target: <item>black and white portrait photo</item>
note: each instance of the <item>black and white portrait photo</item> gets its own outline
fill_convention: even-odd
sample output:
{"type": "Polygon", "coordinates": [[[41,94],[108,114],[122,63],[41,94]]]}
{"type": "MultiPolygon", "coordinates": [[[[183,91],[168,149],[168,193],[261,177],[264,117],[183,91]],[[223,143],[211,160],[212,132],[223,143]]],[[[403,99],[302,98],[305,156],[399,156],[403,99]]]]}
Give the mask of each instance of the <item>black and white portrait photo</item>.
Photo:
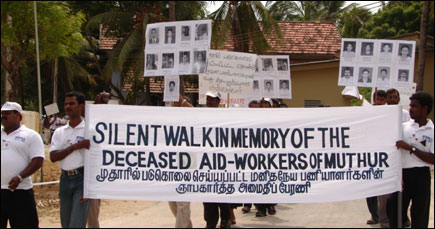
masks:
{"type": "Polygon", "coordinates": [[[277,58],[277,67],[278,71],[287,71],[289,70],[288,65],[288,59],[285,59],[277,58]]]}
{"type": "Polygon", "coordinates": [[[369,67],[360,67],[359,71],[358,82],[358,83],[365,84],[371,84],[372,82],[373,68],[369,67]]]}
{"type": "Polygon", "coordinates": [[[274,80],[270,79],[265,79],[264,82],[263,96],[268,97],[275,97],[274,84],[274,80]]]}
{"type": "Polygon", "coordinates": [[[165,44],[175,44],[176,38],[176,27],[174,26],[167,26],[169,27],[165,27],[165,44]]]}
{"type": "Polygon", "coordinates": [[[274,70],[272,58],[262,58],[263,71],[268,72],[273,72],[274,70]]]}
{"type": "Polygon", "coordinates": [[[157,70],[157,64],[158,58],[158,54],[146,54],[146,70],[157,70]]]}
{"type": "Polygon", "coordinates": [[[393,47],[393,43],[389,42],[382,42],[380,45],[380,50],[379,57],[381,61],[391,61],[392,57],[393,47]]]}
{"type": "Polygon", "coordinates": [[[208,31],[208,24],[197,24],[196,27],[195,36],[195,40],[198,41],[208,40],[209,36],[208,31]]]}
{"type": "Polygon", "coordinates": [[[290,94],[290,89],[289,80],[285,79],[280,79],[279,82],[279,94],[282,96],[286,96],[290,94]]]}
{"type": "Polygon", "coordinates": [[[377,78],[376,80],[376,84],[382,86],[389,86],[390,84],[390,67],[379,67],[378,70],[377,78]]]}
{"type": "Polygon", "coordinates": [[[179,99],[179,76],[175,75],[173,76],[165,76],[164,78],[165,82],[164,99],[165,102],[176,101],[180,100],[179,99]]]}
{"type": "Polygon", "coordinates": [[[342,56],[345,58],[351,58],[355,57],[356,49],[356,42],[354,41],[344,41],[343,44],[342,56]]]}
{"type": "Polygon", "coordinates": [[[373,55],[374,49],[374,42],[362,42],[361,45],[361,56],[373,56],[374,54],[373,55]]]}
{"type": "Polygon", "coordinates": [[[253,95],[256,96],[260,95],[260,84],[258,79],[254,79],[253,82],[253,95]]]}
{"type": "Polygon", "coordinates": [[[153,44],[154,45],[159,44],[159,28],[152,28],[151,30],[150,28],[149,35],[149,44],[153,44]]]}
{"type": "Polygon", "coordinates": [[[191,27],[187,25],[185,26],[181,26],[181,41],[190,41],[191,39],[191,27]]]}
{"type": "Polygon", "coordinates": [[[399,42],[399,47],[398,52],[399,62],[404,62],[409,63],[412,58],[412,44],[400,43],[399,42]]]}
{"type": "Polygon", "coordinates": [[[398,72],[398,80],[396,81],[400,82],[405,83],[409,82],[409,70],[405,69],[399,69],[398,72]]]}
{"type": "Polygon", "coordinates": [[[179,64],[178,71],[181,73],[185,73],[189,72],[190,66],[190,51],[180,51],[179,54],[179,64]]]}
{"type": "Polygon", "coordinates": [[[169,89],[168,92],[170,93],[174,93],[175,92],[175,88],[176,84],[175,81],[169,81],[168,85],[169,89]]]}
{"type": "Polygon", "coordinates": [[[206,59],[207,51],[194,51],[194,59],[192,73],[196,74],[205,73],[206,71],[206,59]]]}
{"type": "Polygon", "coordinates": [[[174,67],[174,53],[163,53],[162,56],[162,69],[173,69],[174,67]]]}
{"type": "Polygon", "coordinates": [[[352,66],[343,66],[341,69],[341,76],[339,81],[339,85],[347,86],[351,86],[354,85],[354,67],[352,66]]]}

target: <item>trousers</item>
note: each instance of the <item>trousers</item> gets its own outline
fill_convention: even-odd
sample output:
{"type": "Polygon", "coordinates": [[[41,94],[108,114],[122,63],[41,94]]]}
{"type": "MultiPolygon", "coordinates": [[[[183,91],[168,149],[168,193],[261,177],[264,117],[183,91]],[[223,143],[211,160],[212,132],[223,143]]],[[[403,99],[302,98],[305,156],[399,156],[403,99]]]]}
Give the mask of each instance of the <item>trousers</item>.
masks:
{"type": "Polygon", "coordinates": [[[190,208],[190,202],[171,202],[173,201],[169,202],[168,201],[171,211],[176,219],[175,226],[175,228],[192,228],[193,226],[190,217],[191,213],[190,208]]]}
{"type": "Polygon", "coordinates": [[[219,215],[220,215],[221,221],[229,221],[230,219],[230,204],[226,203],[203,203],[204,207],[204,218],[207,224],[208,229],[209,228],[215,228],[217,224],[219,219],[219,215]]]}
{"type": "Polygon", "coordinates": [[[75,175],[69,176],[63,173],[60,180],[59,192],[60,206],[60,212],[61,226],[64,228],[85,228],[87,220],[89,214],[90,200],[83,199],[83,175],[84,174],[80,173],[75,175]]]}
{"type": "Polygon", "coordinates": [[[92,199],[91,202],[90,206],[88,219],[87,222],[88,228],[100,228],[99,220],[99,216],[100,210],[101,200],[99,199],[92,199]]]}

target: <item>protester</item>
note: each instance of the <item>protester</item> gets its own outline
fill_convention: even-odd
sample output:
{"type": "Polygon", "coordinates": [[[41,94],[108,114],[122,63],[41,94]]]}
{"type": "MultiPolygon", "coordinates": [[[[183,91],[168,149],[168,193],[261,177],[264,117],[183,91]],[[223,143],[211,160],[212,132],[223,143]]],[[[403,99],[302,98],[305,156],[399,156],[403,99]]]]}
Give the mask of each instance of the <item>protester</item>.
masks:
{"type": "MultiPolygon", "coordinates": [[[[393,88],[389,89],[386,93],[387,95],[387,104],[390,105],[398,105],[400,101],[400,94],[398,90],[393,88]]],[[[407,110],[403,109],[402,110],[402,122],[406,122],[410,120],[409,112],[407,110]]]]}
{"type": "MultiPolygon", "coordinates": [[[[366,223],[370,225],[379,223],[379,211],[378,200],[378,196],[376,196],[372,197],[366,198],[366,201],[371,217],[366,223]]],[[[385,105],[386,103],[386,92],[383,90],[377,90],[374,95],[374,98],[373,105],[385,105]]]]}
{"type": "MultiPolygon", "coordinates": [[[[170,209],[176,219],[175,226],[175,228],[193,228],[193,226],[190,218],[191,214],[190,206],[190,202],[179,202],[171,201],[169,202],[168,202],[170,209]]],[[[174,104],[175,107],[193,107],[193,105],[189,102],[187,98],[186,98],[181,95],[179,95],[179,101],[175,103],[174,104]]]]}
{"type": "MultiPolygon", "coordinates": [[[[417,92],[410,97],[410,107],[409,111],[411,120],[403,124],[403,140],[396,141],[396,145],[402,154],[403,193],[402,200],[402,216],[406,215],[410,203],[412,200],[411,215],[411,228],[427,228],[429,220],[430,201],[431,189],[431,177],[430,170],[433,169],[434,161],[434,126],[432,121],[427,118],[432,109],[433,103],[433,99],[430,94],[423,92],[417,92]]],[[[390,223],[390,227],[396,227],[397,218],[393,217],[390,223]]]]}
{"type": "Polygon", "coordinates": [[[90,141],[85,138],[85,122],[81,115],[85,104],[85,98],[83,94],[79,92],[71,92],[66,94],[65,101],[65,112],[70,118],[68,124],[56,130],[53,136],[50,151],[50,158],[52,162],[56,162],[62,170],[59,189],[60,209],[61,224],[63,228],[84,228],[89,214],[90,201],[83,198],[84,159],[85,153],[87,153],[90,146],[90,141]]]}
{"type": "Polygon", "coordinates": [[[260,108],[268,108],[272,107],[272,100],[269,98],[263,98],[260,102],[260,108]]]}
{"type": "Polygon", "coordinates": [[[253,100],[248,104],[249,109],[250,108],[259,108],[260,106],[261,105],[257,102],[259,101],[253,100]]]}
{"type": "Polygon", "coordinates": [[[13,102],[6,102],[1,109],[1,122],[3,126],[1,130],[1,224],[1,228],[6,228],[9,220],[10,227],[15,228],[38,228],[39,222],[34,195],[33,186],[30,176],[42,167],[45,156],[43,141],[38,133],[20,124],[22,117],[22,108],[20,104],[13,102]]]}
{"type": "Polygon", "coordinates": [[[377,90],[374,95],[374,104],[372,105],[385,105],[386,103],[386,98],[387,96],[385,91],[383,90],[377,90]]]}
{"type": "Polygon", "coordinates": [[[45,115],[43,115],[43,140],[45,144],[50,144],[51,135],[50,124],[50,120],[49,116],[45,115]]]}
{"type": "MultiPolygon", "coordinates": [[[[390,208],[389,205],[391,205],[391,201],[397,201],[397,197],[398,193],[396,192],[397,193],[392,193],[380,196],[379,201],[379,211],[380,221],[381,227],[390,227],[391,223],[391,222],[388,216],[392,214],[391,211],[398,211],[390,208]]],[[[400,101],[400,94],[398,90],[394,88],[391,88],[387,90],[387,104],[390,105],[398,105],[400,101]]],[[[408,122],[411,119],[407,110],[403,109],[402,110],[402,123],[408,122]]],[[[404,222],[403,226],[405,227],[409,227],[410,223],[409,219],[408,214],[402,216],[404,220],[404,222]]]]}
{"type": "MultiPolygon", "coordinates": [[[[230,203],[214,203],[206,202],[208,203],[203,203],[204,207],[204,218],[206,222],[206,228],[216,228],[219,218],[220,214],[221,221],[220,228],[231,228],[230,220],[231,216],[230,203]]],[[[207,92],[206,95],[206,106],[215,108],[219,107],[219,104],[221,99],[219,93],[207,92]]]]}
{"type": "Polygon", "coordinates": [[[57,128],[61,127],[62,125],[62,121],[60,117],[59,118],[57,114],[52,115],[54,116],[50,116],[50,124],[49,122],[51,134],[50,136],[51,136],[50,140],[52,138],[53,134],[57,128]]]}
{"type": "MultiPolygon", "coordinates": [[[[87,223],[88,228],[100,228],[99,217],[101,201],[100,199],[92,199],[91,202],[89,210],[89,214],[88,218],[87,223]]],[[[109,102],[110,98],[110,93],[103,91],[95,96],[94,100],[94,104],[106,104],[109,102]]]]}
{"type": "Polygon", "coordinates": [[[280,103],[278,107],[281,108],[288,108],[288,105],[284,103],[280,103]]]}

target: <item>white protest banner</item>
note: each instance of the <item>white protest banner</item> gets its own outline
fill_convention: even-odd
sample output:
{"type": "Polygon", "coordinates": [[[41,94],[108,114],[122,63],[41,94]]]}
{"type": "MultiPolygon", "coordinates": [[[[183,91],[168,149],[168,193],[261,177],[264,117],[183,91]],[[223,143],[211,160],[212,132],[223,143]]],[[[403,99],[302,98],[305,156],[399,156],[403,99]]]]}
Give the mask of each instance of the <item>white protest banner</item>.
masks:
{"type": "Polygon", "coordinates": [[[48,116],[59,113],[59,111],[57,103],[55,103],[45,106],[44,107],[45,111],[48,116]]]}
{"type": "Polygon", "coordinates": [[[91,144],[90,150],[85,155],[85,165],[84,192],[85,198],[106,199],[240,203],[246,202],[261,203],[292,203],[341,201],[376,196],[397,191],[401,188],[401,156],[394,143],[401,138],[400,106],[341,107],[331,108],[250,109],[244,108],[221,109],[217,108],[187,108],[114,105],[86,105],[86,126],[91,144]]]}
{"type": "Polygon", "coordinates": [[[199,104],[205,104],[205,95],[208,91],[215,92],[220,92],[225,97],[229,93],[232,100],[236,102],[243,103],[241,101],[244,97],[252,95],[253,91],[252,85],[254,76],[256,59],[258,57],[254,54],[235,52],[222,51],[214,50],[210,50],[208,59],[207,74],[199,74],[199,104]]]}

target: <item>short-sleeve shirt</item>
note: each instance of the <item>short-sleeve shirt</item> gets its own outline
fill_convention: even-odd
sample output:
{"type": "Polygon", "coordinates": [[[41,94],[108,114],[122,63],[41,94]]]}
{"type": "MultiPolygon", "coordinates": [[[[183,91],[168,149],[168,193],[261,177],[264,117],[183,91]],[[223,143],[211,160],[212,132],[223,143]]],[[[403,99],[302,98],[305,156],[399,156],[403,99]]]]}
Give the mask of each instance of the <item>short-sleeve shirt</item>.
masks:
{"type": "Polygon", "coordinates": [[[411,120],[410,116],[409,111],[408,111],[404,109],[402,109],[402,123],[403,123],[407,122],[411,120]]]}
{"type": "MultiPolygon", "coordinates": [[[[30,163],[33,158],[41,157],[41,158],[45,159],[44,145],[40,135],[35,131],[26,127],[25,125],[21,125],[18,129],[7,135],[2,128],[1,133],[1,189],[7,189],[12,178],[20,174],[30,163]]],[[[25,178],[17,187],[16,189],[23,190],[27,190],[33,188],[33,185],[30,176],[25,178]]]]}
{"type": "MultiPolygon", "coordinates": [[[[70,127],[69,121],[66,125],[59,128],[55,131],[52,138],[50,152],[57,150],[63,150],[85,139],[85,121],[82,119],[81,123],[74,128],[70,127]]],[[[79,150],[75,150],[62,160],[56,162],[62,170],[71,170],[79,168],[84,166],[84,158],[86,149],[81,149],[79,150]]]]}
{"type": "MultiPolygon", "coordinates": [[[[425,126],[421,126],[412,119],[410,121],[403,123],[403,140],[407,143],[416,148],[422,151],[427,152],[434,153],[434,125],[430,119],[425,126]]],[[[423,161],[419,158],[413,154],[410,154],[409,151],[402,150],[403,154],[402,155],[402,164],[403,168],[425,167],[429,167],[433,170],[433,165],[430,164],[423,161]]]]}

